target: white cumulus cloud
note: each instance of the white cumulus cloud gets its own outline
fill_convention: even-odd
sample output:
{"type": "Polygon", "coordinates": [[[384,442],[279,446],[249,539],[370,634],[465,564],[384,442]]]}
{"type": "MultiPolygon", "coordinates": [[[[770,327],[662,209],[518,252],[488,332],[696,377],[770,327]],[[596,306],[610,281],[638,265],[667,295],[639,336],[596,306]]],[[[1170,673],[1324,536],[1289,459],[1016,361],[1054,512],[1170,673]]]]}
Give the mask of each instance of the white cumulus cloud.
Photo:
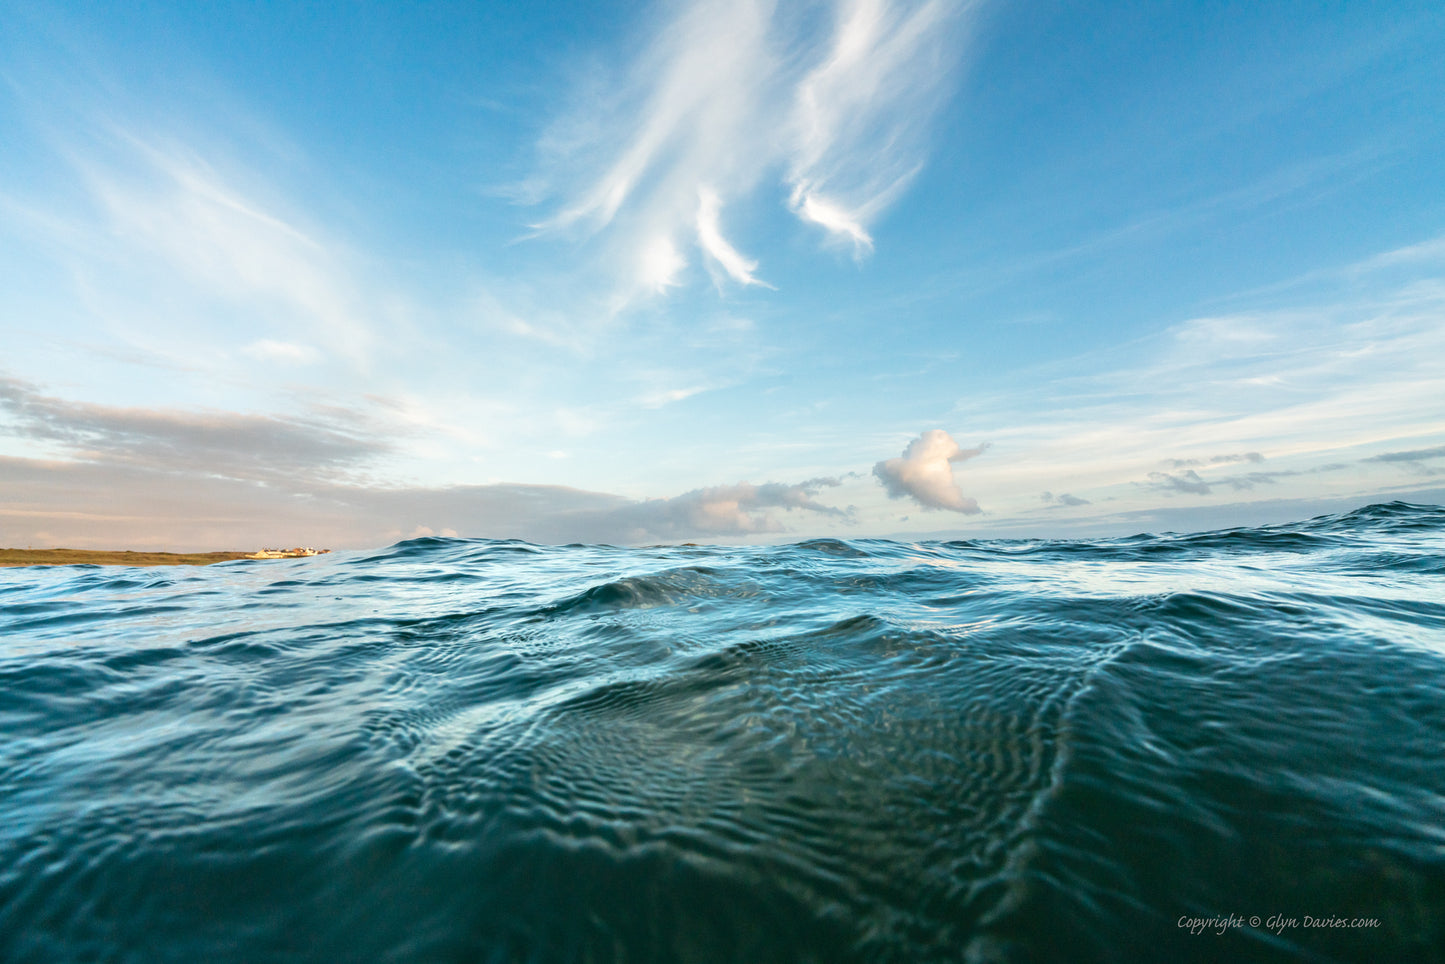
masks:
{"type": "Polygon", "coordinates": [[[885,487],[891,498],[911,498],[925,508],[949,510],[969,514],[982,512],[976,500],[963,495],[954,477],[952,463],[964,461],[981,453],[985,446],[969,449],[962,449],[948,433],[940,429],[926,431],[909,444],[900,457],[878,462],[872,472],[885,487]]]}

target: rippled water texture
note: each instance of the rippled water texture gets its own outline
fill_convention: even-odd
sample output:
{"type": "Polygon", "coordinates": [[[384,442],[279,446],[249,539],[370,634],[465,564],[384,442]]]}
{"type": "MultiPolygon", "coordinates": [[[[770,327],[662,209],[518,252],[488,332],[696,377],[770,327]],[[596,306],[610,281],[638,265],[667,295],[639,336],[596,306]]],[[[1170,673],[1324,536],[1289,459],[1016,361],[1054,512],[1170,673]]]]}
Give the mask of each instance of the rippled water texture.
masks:
{"type": "Polygon", "coordinates": [[[3,961],[620,961],[1445,960],[1445,509],[1394,504],[1288,526],[1083,542],[811,542],[780,547],[546,548],[516,542],[420,539],[369,554],[161,569],[73,567],[0,571],[0,953],[3,961]],[[1180,918],[1233,916],[1244,923],[1190,935],[1180,918]],[[1379,920],[1358,929],[1305,926],[1305,917],[1379,920]]]}

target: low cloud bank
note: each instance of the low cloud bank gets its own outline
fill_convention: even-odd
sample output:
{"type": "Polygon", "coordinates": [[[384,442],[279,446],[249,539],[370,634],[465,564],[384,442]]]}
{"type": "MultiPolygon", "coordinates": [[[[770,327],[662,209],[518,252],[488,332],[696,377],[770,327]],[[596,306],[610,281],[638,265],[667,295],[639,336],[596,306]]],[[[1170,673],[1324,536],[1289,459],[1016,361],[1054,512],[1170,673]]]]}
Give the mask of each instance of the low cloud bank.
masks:
{"type": "Polygon", "coordinates": [[[910,498],[926,509],[947,510],[976,515],[982,511],[975,499],[964,496],[955,480],[952,465],[974,457],[983,452],[986,446],[969,449],[962,449],[947,432],[939,429],[927,430],[909,444],[900,457],[878,462],[873,468],[873,473],[885,487],[890,499],[910,498]]]}
{"type": "Polygon", "coordinates": [[[818,501],[820,491],[840,485],[840,478],[816,478],[797,483],[739,483],[697,489],[671,498],[641,501],[562,486],[511,484],[392,488],[370,481],[377,460],[393,449],[359,414],[341,411],[311,418],[122,408],[55,398],[24,381],[0,375],[0,433],[39,442],[60,455],[54,459],[0,457],[0,543],[13,546],[206,549],[304,543],[338,548],[372,546],[435,533],[556,543],[640,543],[746,537],[786,532],[786,516],[799,513],[850,521],[854,512],[818,501]]]}
{"type": "Polygon", "coordinates": [[[638,502],[616,495],[557,486],[513,484],[388,488],[299,480],[291,485],[158,470],[111,462],[49,461],[0,457],[0,546],[196,550],[305,544],[336,548],[366,548],[430,534],[519,539],[542,544],[587,543],[631,544],[740,538],[786,532],[786,516],[800,512],[848,521],[852,511],[822,504],[815,497],[821,489],[839,484],[837,479],[815,479],[796,484],[740,484],[699,489],[671,498],[638,502]]]}
{"type": "Polygon", "coordinates": [[[712,536],[744,536],[787,531],[774,510],[808,512],[844,520],[851,519],[851,512],[818,502],[815,497],[822,488],[839,486],[839,478],[817,478],[794,484],[769,483],[760,485],[746,483],[697,489],[669,499],[655,499],[611,510],[595,521],[625,527],[625,542],[663,541],[712,536]]]}
{"type": "Polygon", "coordinates": [[[169,410],[119,407],[72,401],[43,394],[37,386],[13,377],[0,376],[0,432],[58,447],[80,461],[128,465],[149,470],[198,473],[246,480],[279,481],[298,478],[344,479],[390,449],[358,415],[304,418],[219,412],[185,412],[169,410]]]}

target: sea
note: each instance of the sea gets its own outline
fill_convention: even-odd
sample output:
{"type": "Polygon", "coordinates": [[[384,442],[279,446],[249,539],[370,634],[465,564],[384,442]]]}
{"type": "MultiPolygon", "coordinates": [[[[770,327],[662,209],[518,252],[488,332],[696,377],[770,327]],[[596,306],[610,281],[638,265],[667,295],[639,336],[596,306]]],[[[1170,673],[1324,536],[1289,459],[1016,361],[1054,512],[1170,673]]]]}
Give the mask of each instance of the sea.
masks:
{"type": "Polygon", "coordinates": [[[150,569],[78,566],[0,570],[0,962],[620,962],[1445,961],[1445,508],[1391,502],[1289,525],[1084,540],[808,541],[789,545],[621,547],[428,538],[304,559],[150,569]]]}

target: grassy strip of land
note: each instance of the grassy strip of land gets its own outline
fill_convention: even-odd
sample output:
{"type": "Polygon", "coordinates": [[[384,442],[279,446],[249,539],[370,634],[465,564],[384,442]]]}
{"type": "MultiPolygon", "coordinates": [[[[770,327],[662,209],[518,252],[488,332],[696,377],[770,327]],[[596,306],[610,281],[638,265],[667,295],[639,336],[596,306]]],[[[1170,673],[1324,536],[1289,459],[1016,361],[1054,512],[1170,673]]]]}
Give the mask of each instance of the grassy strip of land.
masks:
{"type": "Polygon", "coordinates": [[[71,565],[81,564],[139,566],[188,565],[204,565],[240,559],[271,558],[284,558],[288,556],[262,554],[253,552],[227,551],[196,553],[176,553],[166,552],[57,549],[7,549],[0,549],[0,566],[71,565]]]}

